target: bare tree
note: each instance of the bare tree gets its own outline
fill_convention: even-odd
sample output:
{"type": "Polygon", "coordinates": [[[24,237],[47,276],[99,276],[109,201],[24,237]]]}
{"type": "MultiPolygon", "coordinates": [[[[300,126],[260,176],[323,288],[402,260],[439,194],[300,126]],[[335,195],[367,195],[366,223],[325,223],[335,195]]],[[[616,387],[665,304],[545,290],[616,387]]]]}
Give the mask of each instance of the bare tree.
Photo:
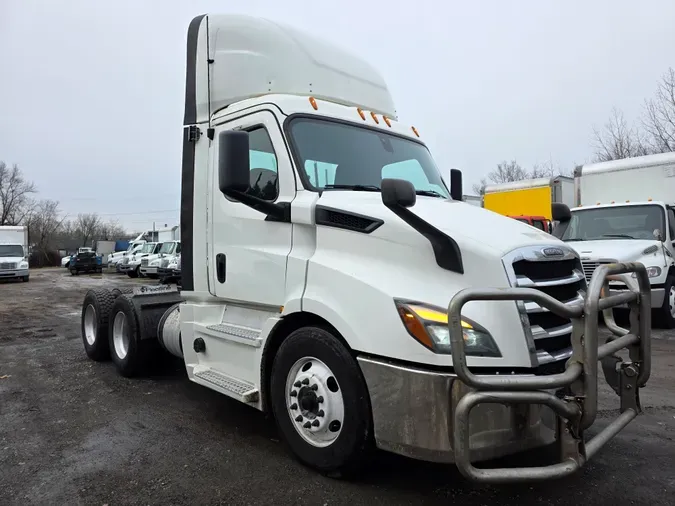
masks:
{"type": "MultiPolygon", "coordinates": [[[[510,161],[503,161],[497,165],[497,168],[489,173],[487,177],[491,183],[498,184],[506,182],[517,181],[528,178],[528,172],[523,169],[514,159],[510,161]]],[[[474,192],[479,195],[482,195],[488,183],[486,178],[482,178],[479,184],[474,184],[472,188],[474,192]]]]}
{"type": "Polygon", "coordinates": [[[648,145],[640,131],[636,128],[628,125],[622,112],[616,108],[613,108],[610,118],[601,131],[594,127],[593,131],[595,150],[595,161],[599,162],[626,158],[645,155],[651,153],[648,145]]]}
{"type": "Polygon", "coordinates": [[[50,200],[41,200],[37,204],[30,217],[28,224],[31,244],[33,245],[33,251],[40,257],[38,261],[41,265],[49,262],[49,255],[53,248],[53,240],[55,235],[58,231],[65,219],[59,216],[58,202],[50,200]]]}
{"type": "Polygon", "coordinates": [[[0,225],[16,225],[21,223],[26,220],[34,205],[29,196],[37,191],[34,183],[26,180],[23,175],[19,167],[15,163],[10,169],[4,161],[0,161],[0,225]]]}
{"type": "Polygon", "coordinates": [[[101,221],[99,217],[96,213],[87,213],[83,214],[79,214],[75,223],[75,228],[81,240],[82,246],[87,246],[95,239],[101,225],[101,221]]]}
{"type": "Polygon", "coordinates": [[[120,239],[126,236],[126,232],[122,226],[115,220],[111,220],[107,222],[101,222],[96,233],[96,238],[100,240],[115,240],[120,239]]]}
{"type": "Polygon", "coordinates": [[[653,152],[659,153],[675,151],[675,70],[671,67],[662,77],[657,87],[655,97],[645,101],[645,116],[643,120],[643,126],[649,138],[649,145],[653,152]]]}

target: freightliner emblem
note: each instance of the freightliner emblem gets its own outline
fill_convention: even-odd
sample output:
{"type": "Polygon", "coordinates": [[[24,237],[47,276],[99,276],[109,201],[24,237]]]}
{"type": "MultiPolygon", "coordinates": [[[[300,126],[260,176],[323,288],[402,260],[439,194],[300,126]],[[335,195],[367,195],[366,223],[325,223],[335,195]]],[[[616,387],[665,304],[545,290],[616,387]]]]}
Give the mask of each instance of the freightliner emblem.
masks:
{"type": "Polygon", "coordinates": [[[547,257],[560,256],[564,256],[564,252],[562,249],[554,247],[550,247],[542,249],[542,254],[547,257]]]}

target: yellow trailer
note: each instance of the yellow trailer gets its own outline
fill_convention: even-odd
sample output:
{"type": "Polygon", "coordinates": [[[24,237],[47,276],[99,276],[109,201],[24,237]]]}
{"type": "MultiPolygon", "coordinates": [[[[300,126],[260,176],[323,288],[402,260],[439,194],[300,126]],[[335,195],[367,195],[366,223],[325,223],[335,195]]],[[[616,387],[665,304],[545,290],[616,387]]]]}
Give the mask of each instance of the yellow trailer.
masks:
{"type": "Polygon", "coordinates": [[[548,220],[552,220],[551,211],[552,203],[556,202],[563,203],[571,207],[575,206],[574,189],[574,179],[565,175],[552,178],[539,178],[505,183],[486,186],[483,197],[483,204],[484,208],[509,217],[528,216],[544,217],[548,220]]]}

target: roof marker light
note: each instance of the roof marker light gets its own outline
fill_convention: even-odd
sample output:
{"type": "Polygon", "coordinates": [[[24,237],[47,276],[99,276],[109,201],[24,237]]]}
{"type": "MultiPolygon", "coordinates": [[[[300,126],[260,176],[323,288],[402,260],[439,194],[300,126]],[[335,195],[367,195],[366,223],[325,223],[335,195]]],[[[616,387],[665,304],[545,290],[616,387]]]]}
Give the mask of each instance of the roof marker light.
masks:
{"type": "Polygon", "coordinates": [[[616,202],[613,200],[609,203],[613,204],[616,202]]]}
{"type": "Polygon", "coordinates": [[[391,127],[391,123],[388,117],[384,115],[383,114],[383,119],[387,125],[387,126],[391,127]]]}
{"type": "Polygon", "coordinates": [[[596,205],[600,205],[601,203],[600,202],[596,202],[596,205]]]}
{"type": "Polygon", "coordinates": [[[649,199],[648,197],[648,201],[651,202],[652,200],[651,196],[649,199]]]}
{"type": "Polygon", "coordinates": [[[419,137],[420,137],[420,136],[417,130],[414,126],[411,126],[411,129],[416,136],[419,137]]]}
{"type": "Polygon", "coordinates": [[[377,125],[378,123],[379,125],[379,121],[377,117],[374,112],[371,111],[371,116],[377,125]]]}
{"type": "Polygon", "coordinates": [[[312,106],[314,110],[318,110],[318,106],[316,101],[314,97],[309,97],[309,101],[312,106]]]}
{"type": "Polygon", "coordinates": [[[365,114],[361,108],[357,108],[357,111],[362,120],[366,121],[366,117],[365,114]]]}
{"type": "Polygon", "coordinates": [[[627,200],[624,202],[629,203],[630,203],[630,200],[627,200]]]}

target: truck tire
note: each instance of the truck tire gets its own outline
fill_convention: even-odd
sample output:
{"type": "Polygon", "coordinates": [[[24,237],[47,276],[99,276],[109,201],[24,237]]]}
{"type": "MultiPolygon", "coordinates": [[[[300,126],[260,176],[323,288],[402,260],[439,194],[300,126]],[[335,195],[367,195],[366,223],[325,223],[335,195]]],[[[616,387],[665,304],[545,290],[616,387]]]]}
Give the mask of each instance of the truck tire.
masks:
{"type": "Polygon", "coordinates": [[[71,275],[73,275],[73,276],[77,274],[78,273],[76,269],[72,268],[70,270],[71,275]]]}
{"type": "Polygon", "coordinates": [[[134,377],[141,373],[146,362],[146,353],[147,343],[140,341],[138,317],[130,295],[122,294],[114,299],[108,323],[108,335],[111,358],[121,376],[134,377]]]}
{"type": "Polygon", "coordinates": [[[669,275],[666,280],[664,288],[664,299],[661,311],[661,318],[664,328],[671,329],[675,328],[675,276],[669,275]]]}
{"type": "Polygon", "coordinates": [[[101,361],[109,359],[108,321],[114,298],[108,290],[102,289],[90,290],[86,293],[82,307],[81,324],[81,333],[85,351],[88,357],[96,361],[101,361]]]}
{"type": "Polygon", "coordinates": [[[130,270],[127,273],[130,278],[138,278],[139,276],[140,269],[138,266],[137,268],[130,270]]]}
{"type": "Polygon", "coordinates": [[[281,345],[274,360],[270,386],[271,403],[277,425],[284,440],[294,455],[303,463],[332,477],[351,476],[360,470],[367,462],[373,448],[372,414],[367,388],[359,367],[349,351],[331,331],[318,327],[305,327],[292,332],[281,345]]]}
{"type": "Polygon", "coordinates": [[[25,276],[22,278],[23,282],[29,282],[30,277],[29,276],[25,276]]]}
{"type": "Polygon", "coordinates": [[[128,287],[125,287],[121,288],[114,288],[109,292],[113,295],[114,299],[123,294],[132,294],[133,292],[133,288],[128,287]]]}

